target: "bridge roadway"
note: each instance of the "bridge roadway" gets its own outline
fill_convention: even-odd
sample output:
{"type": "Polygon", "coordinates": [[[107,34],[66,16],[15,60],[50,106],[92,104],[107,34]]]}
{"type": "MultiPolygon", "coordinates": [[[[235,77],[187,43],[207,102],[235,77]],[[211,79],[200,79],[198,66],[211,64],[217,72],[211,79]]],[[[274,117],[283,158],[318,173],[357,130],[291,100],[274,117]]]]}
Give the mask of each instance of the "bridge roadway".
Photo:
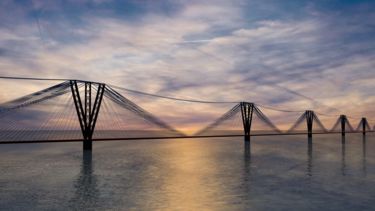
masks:
{"type": "MultiPolygon", "coordinates": [[[[184,136],[156,137],[137,137],[115,138],[108,138],[92,139],[92,141],[116,141],[137,140],[147,140],[168,139],[185,139],[206,138],[215,138],[236,137],[244,137],[243,133],[242,135],[213,135],[191,136],[184,136]]],[[[18,144],[39,143],[49,143],[70,142],[81,142],[84,140],[80,139],[66,139],[60,140],[56,139],[58,140],[36,140],[24,141],[26,140],[20,141],[0,141],[0,145],[3,144],[18,144]]],[[[299,133],[291,133],[269,134],[252,134],[249,136],[276,136],[297,135],[306,135],[309,133],[307,132],[303,132],[299,133]]],[[[322,134],[340,134],[343,132],[316,132],[312,134],[316,134],[317,135],[322,134]]],[[[347,134],[351,134],[362,133],[362,131],[355,131],[351,132],[346,132],[347,134]]],[[[368,131],[365,133],[374,133],[375,131],[368,131]]]]}

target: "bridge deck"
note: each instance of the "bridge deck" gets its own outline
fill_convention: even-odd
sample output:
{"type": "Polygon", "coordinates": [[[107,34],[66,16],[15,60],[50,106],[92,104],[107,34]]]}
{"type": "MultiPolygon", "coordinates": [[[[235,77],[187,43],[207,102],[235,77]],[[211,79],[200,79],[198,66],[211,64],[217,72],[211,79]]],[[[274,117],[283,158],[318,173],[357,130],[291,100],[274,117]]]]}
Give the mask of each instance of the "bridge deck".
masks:
{"type": "MultiPolygon", "coordinates": [[[[115,141],[136,140],[147,140],[168,139],[185,139],[206,138],[214,138],[235,137],[242,137],[245,135],[209,135],[205,136],[186,136],[164,137],[137,137],[125,138],[127,137],[121,138],[107,138],[93,139],[93,141],[115,141]]],[[[45,143],[66,142],[81,142],[84,140],[80,139],[68,139],[66,140],[36,140],[24,141],[26,140],[20,141],[0,141],[0,145],[3,144],[16,144],[37,143],[45,143]]],[[[305,132],[300,132],[302,133],[291,133],[269,134],[252,134],[249,136],[275,136],[296,135],[306,135],[309,133],[305,132]]],[[[341,134],[341,132],[315,132],[317,133],[312,133],[315,134],[341,134]]],[[[360,131],[356,131],[352,132],[346,132],[347,134],[356,133],[363,133],[360,131]]],[[[368,131],[365,133],[374,133],[375,131],[368,131]]]]}

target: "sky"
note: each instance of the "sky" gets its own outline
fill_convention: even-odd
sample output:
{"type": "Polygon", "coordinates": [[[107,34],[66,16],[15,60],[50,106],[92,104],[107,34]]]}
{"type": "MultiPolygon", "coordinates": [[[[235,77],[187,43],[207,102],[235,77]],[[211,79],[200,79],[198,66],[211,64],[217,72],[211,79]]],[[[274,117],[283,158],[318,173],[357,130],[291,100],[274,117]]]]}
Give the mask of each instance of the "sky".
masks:
{"type": "MultiPolygon", "coordinates": [[[[301,110],[311,109],[329,115],[347,114],[357,118],[364,116],[375,121],[375,97],[373,93],[375,82],[375,2],[370,0],[319,0],[315,1],[299,0],[214,0],[193,0],[189,1],[175,0],[132,0],[126,1],[104,0],[87,0],[47,1],[39,0],[19,1],[1,0],[0,5],[0,75],[7,76],[70,78],[97,81],[132,89],[166,96],[213,101],[247,101],[282,109],[301,110]]],[[[213,119],[233,105],[216,108],[198,104],[180,104],[159,99],[133,98],[135,101],[148,110],[182,127],[193,127],[194,122],[213,119]]],[[[47,86],[34,82],[0,81],[0,103],[47,86]]]]}

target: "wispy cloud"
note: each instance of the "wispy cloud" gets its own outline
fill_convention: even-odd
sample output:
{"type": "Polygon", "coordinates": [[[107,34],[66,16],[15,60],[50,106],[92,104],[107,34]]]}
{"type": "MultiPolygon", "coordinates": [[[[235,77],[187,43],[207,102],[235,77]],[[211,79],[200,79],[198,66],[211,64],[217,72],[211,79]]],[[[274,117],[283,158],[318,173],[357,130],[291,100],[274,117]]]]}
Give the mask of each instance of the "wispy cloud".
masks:
{"type": "MultiPolygon", "coordinates": [[[[373,14],[366,8],[375,6],[371,4],[359,4],[341,9],[347,13],[333,12],[327,7],[309,3],[295,5],[303,14],[297,12],[292,16],[282,10],[290,9],[274,2],[272,8],[268,2],[240,1],[219,1],[214,3],[198,1],[166,3],[146,1],[140,4],[136,1],[131,1],[124,4],[113,1],[79,1],[80,8],[72,2],[64,5],[42,1],[30,1],[31,8],[11,1],[2,4],[0,35],[0,74],[5,75],[16,75],[73,78],[101,81],[147,92],[190,98],[225,101],[245,100],[287,109],[314,109],[324,113],[337,114],[342,111],[375,118],[372,113],[368,113],[374,100],[372,92],[375,75],[373,69],[375,64],[374,23],[373,14]],[[13,8],[16,15],[6,15],[2,12],[13,8]],[[125,11],[119,12],[116,8],[123,7],[125,11]]],[[[186,109],[169,102],[155,99],[133,98],[142,106],[183,127],[192,127],[193,115],[184,115],[185,112],[203,116],[207,122],[224,112],[228,107],[212,108],[202,105],[184,105],[186,109]]],[[[11,95],[1,95],[1,101],[23,93],[27,91],[13,91],[11,95]]],[[[2,84],[3,91],[10,90],[2,84]]],[[[29,89],[20,85],[19,89],[29,89]]]]}

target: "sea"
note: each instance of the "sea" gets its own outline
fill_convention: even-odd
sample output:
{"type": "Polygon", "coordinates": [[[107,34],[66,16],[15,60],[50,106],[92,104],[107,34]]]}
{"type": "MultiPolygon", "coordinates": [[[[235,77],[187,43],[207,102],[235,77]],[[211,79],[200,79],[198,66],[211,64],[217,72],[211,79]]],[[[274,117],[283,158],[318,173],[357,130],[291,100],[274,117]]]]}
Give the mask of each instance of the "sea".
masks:
{"type": "Polygon", "coordinates": [[[258,136],[252,137],[248,144],[240,137],[149,140],[94,141],[92,152],[83,152],[81,142],[53,143],[7,144],[0,145],[0,210],[232,210],[375,210],[375,134],[369,133],[364,136],[359,134],[348,134],[344,137],[339,134],[327,134],[315,135],[309,140],[306,135],[258,136]]]}

